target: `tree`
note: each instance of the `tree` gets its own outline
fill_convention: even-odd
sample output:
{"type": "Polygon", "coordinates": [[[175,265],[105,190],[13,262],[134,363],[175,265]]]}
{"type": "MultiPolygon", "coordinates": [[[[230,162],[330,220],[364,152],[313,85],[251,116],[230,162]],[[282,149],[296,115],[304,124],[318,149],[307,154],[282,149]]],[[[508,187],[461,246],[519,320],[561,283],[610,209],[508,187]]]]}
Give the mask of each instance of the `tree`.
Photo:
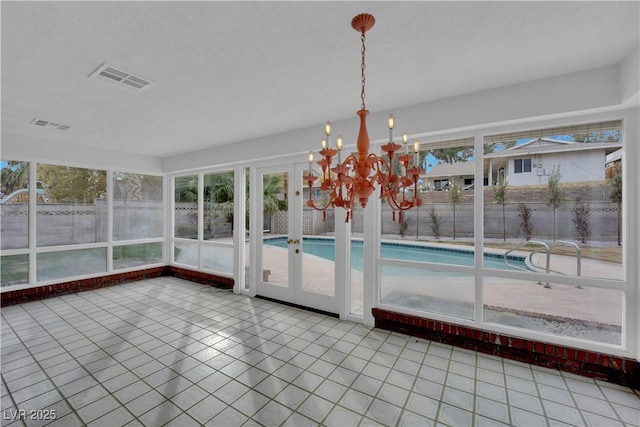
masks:
{"type": "Polygon", "coordinates": [[[526,204],[521,202],[518,206],[519,211],[518,216],[520,217],[521,221],[520,225],[523,232],[527,241],[529,241],[531,238],[535,229],[535,228],[532,222],[531,208],[526,204]]]}
{"type": "Polygon", "coordinates": [[[590,212],[588,207],[582,200],[578,199],[575,206],[571,209],[574,215],[573,221],[577,232],[580,238],[580,241],[584,244],[589,236],[591,232],[590,227],[590,212]]]}
{"type": "Polygon", "coordinates": [[[506,218],[505,209],[507,190],[508,185],[506,181],[502,180],[498,184],[493,187],[494,197],[494,201],[498,204],[502,206],[502,211],[503,233],[503,241],[506,241],[506,218]]]}
{"type": "Polygon", "coordinates": [[[435,207],[432,206],[430,211],[429,214],[431,221],[431,228],[435,238],[439,240],[440,236],[440,231],[441,219],[437,212],[435,211],[435,207]]]}
{"type": "Polygon", "coordinates": [[[622,168],[621,164],[617,164],[617,172],[615,176],[611,179],[611,192],[609,197],[612,202],[616,203],[617,207],[617,236],[618,246],[622,245],[621,244],[621,225],[622,203],[623,194],[622,189],[623,180],[622,179],[622,168]]]}
{"type": "Polygon", "coordinates": [[[53,202],[62,203],[93,203],[95,199],[100,199],[106,197],[106,171],[102,170],[79,168],[46,164],[39,164],[37,167],[37,180],[46,185],[53,202]]]}
{"type": "Polygon", "coordinates": [[[443,163],[451,164],[461,162],[465,162],[473,157],[474,149],[472,145],[467,147],[441,148],[432,150],[431,154],[443,163]]]}
{"type": "Polygon", "coordinates": [[[609,131],[596,131],[588,133],[577,134],[573,134],[572,137],[574,141],[584,143],[593,143],[616,142],[621,142],[621,132],[618,130],[611,130],[609,131]]]}
{"type": "Polygon", "coordinates": [[[28,186],[29,171],[29,162],[8,161],[7,164],[0,169],[1,192],[7,195],[17,190],[25,188],[28,186]]]}
{"type": "Polygon", "coordinates": [[[174,186],[175,200],[177,202],[196,202],[198,199],[198,177],[195,175],[191,176],[181,177],[175,177],[175,188],[174,186]]]}
{"type": "Polygon", "coordinates": [[[460,187],[454,183],[450,189],[450,199],[452,204],[453,210],[453,240],[457,239],[456,238],[456,207],[461,201],[462,197],[460,187]]]}
{"type": "Polygon", "coordinates": [[[553,211],[553,241],[557,240],[556,239],[556,210],[562,203],[564,199],[564,194],[559,184],[561,178],[560,169],[560,165],[554,166],[552,172],[549,177],[548,182],[548,205],[552,207],[553,211]]]}

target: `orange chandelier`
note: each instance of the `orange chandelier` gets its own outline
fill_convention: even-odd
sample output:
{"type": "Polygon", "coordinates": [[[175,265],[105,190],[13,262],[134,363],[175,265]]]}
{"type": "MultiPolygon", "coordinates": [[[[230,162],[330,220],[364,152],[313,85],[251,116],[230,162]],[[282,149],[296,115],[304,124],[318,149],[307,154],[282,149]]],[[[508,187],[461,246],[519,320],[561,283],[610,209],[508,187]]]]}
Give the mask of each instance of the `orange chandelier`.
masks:
{"type": "Polygon", "coordinates": [[[380,190],[380,198],[386,199],[393,212],[394,222],[398,210],[401,223],[403,211],[422,205],[422,201],[418,196],[418,182],[425,169],[419,166],[419,144],[416,140],[413,145],[414,155],[409,154],[407,148],[407,135],[403,135],[403,146],[393,141],[394,116],[390,115],[388,120],[389,134],[389,142],[381,147],[387,158],[369,152],[370,142],[366,125],[366,117],[369,113],[365,106],[365,33],[375,25],[375,18],[369,14],[360,14],[352,19],[351,26],[361,34],[362,49],[361,78],[361,109],[356,113],[361,120],[357,140],[357,155],[349,154],[343,162],[341,158],[342,138],[338,135],[335,148],[330,148],[331,125],[328,121],[325,127],[326,138],[322,142],[322,149],[318,152],[323,158],[317,162],[322,171],[320,178],[312,173],[313,151],[309,155],[309,170],[306,177],[310,195],[306,205],[323,212],[323,218],[326,219],[326,210],[331,207],[340,207],[346,210],[346,223],[350,220],[356,198],[364,209],[377,183],[380,190]],[[320,179],[319,190],[328,194],[328,200],[315,202],[313,198],[314,183],[320,179]],[[396,152],[404,147],[403,153],[398,157],[402,176],[393,172],[393,162],[396,152]],[[337,155],[337,164],[332,167],[332,161],[337,155]],[[412,191],[414,197],[409,197],[412,191]]]}

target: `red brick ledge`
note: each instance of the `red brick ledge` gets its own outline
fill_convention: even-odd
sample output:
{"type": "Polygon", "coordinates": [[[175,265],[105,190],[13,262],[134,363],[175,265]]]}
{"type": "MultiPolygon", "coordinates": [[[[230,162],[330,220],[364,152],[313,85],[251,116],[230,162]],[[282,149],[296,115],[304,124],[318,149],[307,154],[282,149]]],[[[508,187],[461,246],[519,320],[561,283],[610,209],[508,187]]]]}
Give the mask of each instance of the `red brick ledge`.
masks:
{"type": "Polygon", "coordinates": [[[173,266],[162,266],[140,270],[113,274],[91,278],[71,281],[50,285],[8,291],[1,294],[1,307],[29,302],[69,294],[98,289],[106,287],[164,276],[172,276],[198,283],[232,290],[235,280],[212,274],[189,270],[173,266]]]}
{"type": "Polygon", "coordinates": [[[372,312],[375,319],[375,327],[451,345],[539,366],[556,369],[629,387],[640,390],[640,362],[632,359],[520,338],[449,323],[380,309],[373,307],[372,312]]]}
{"type": "Polygon", "coordinates": [[[233,289],[234,283],[234,279],[200,271],[191,270],[175,266],[166,266],[166,275],[171,276],[190,281],[201,284],[210,285],[218,288],[227,289],[233,289]]]}

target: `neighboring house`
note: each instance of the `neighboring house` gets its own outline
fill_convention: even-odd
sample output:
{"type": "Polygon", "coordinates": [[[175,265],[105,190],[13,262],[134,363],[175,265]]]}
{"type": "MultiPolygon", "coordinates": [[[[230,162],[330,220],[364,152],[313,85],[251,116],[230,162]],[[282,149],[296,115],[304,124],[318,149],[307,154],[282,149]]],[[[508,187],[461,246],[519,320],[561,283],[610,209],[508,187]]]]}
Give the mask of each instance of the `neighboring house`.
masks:
{"type": "Polygon", "coordinates": [[[438,163],[427,173],[422,176],[425,188],[428,190],[442,191],[455,184],[461,188],[469,187],[472,184],[474,184],[474,161],[469,162],[460,162],[448,164],[446,163],[438,163]]]}
{"type": "Polygon", "coordinates": [[[605,164],[605,175],[606,179],[611,179],[619,173],[619,166],[622,161],[622,148],[615,151],[606,155],[605,164]]]}
{"type": "Polygon", "coordinates": [[[555,167],[560,167],[561,180],[564,183],[606,180],[605,169],[606,156],[622,148],[622,143],[583,143],[572,141],[564,141],[547,138],[537,138],[501,151],[486,154],[484,167],[485,185],[492,185],[500,181],[503,176],[510,185],[523,185],[546,184],[550,175],[555,167]]]}
{"type": "MultiPolygon", "coordinates": [[[[622,157],[621,143],[584,143],[543,138],[537,138],[501,151],[485,154],[483,170],[483,185],[493,185],[505,179],[511,185],[525,185],[546,184],[554,167],[560,167],[561,179],[563,183],[608,180],[622,157]]],[[[442,191],[455,184],[463,189],[471,189],[474,182],[474,161],[447,164],[439,162],[428,172],[422,176],[425,187],[429,190],[442,191]]]]}

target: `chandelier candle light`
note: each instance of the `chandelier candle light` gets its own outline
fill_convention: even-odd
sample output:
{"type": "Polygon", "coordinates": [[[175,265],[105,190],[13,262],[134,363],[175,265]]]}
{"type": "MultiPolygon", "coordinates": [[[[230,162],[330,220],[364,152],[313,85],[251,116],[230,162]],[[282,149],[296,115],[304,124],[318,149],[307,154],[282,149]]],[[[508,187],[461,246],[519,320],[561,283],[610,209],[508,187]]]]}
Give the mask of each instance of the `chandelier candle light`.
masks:
{"type": "Polygon", "coordinates": [[[375,25],[375,18],[369,14],[360,14],[352,19],[351,26],[361,34],[362,49],[361,78],[361,109],[356,113],[361,120],[357,140],[357,155],[351,154],[342,162],[341,153],[343,141],[341,136],[337,136],[335,149],[330,147],[331,125],[329,121],[325,126],[326,138],[322,140],[322,149],[318,152],[323,158],[316,163],[322,168],[321,177],[312,174],[313,152],[309,152],[309,170],[306,177],[310,195],[306,205],[322,212],[326,221],[326,210],[331,207],[340,207],[346,210],[346,223],[350,220],[356,198],[364,209],[377,183],[380,189],[380,198],[386,199],[393,211],[393,220],[396,221],[396,211],[399,211],[399,221],[402,222],[403,211],[422,205],[422,201],[418,196],[418,182],[425,169],[419,166],[419,143],[417,139],[413,144],[414,155],[408,153],[406,133],[402,136],[403,146],[393,141],[394,116],[390,115],[388,120],[389,134],[389,142],[381,147],[387,158],[369,152],[370,142],[366,125],[366,117],[369,113],[365,106],[365,33],[375,25]],[[312,196],[314,183],[321,178],[319,189],[328,193],[329,199],[317,205],[312,196]],[[395,153],[404,147],[403,154],[398,157],[401,167],[402,176],[397,176],[392,167],[395,153]],[[337,155],[337,164],[332,167],[332,161],[337,155]],[[410,190],[413,185],[413,198],[409,197],[410,190]]]}

